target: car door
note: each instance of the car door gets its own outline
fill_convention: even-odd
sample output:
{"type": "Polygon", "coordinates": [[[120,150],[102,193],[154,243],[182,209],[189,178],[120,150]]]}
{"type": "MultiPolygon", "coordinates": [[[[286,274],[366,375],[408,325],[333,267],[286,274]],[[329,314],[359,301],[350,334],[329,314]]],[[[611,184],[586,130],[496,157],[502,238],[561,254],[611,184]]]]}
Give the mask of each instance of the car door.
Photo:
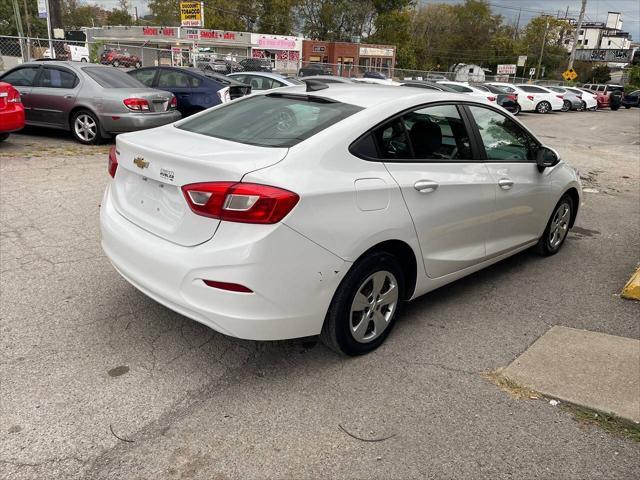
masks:
{"type": "Polygon", "coordinates": [[[0,78],[4,82],[10,83],[12,85],[20,92],[22,104],[23,104],[25,112],[25,122],[33,122],[33,115],[32,104],[30,95],[34,84],[40,71],[41,66],[26,66],[12,70],[0,78]]]}
{"type": "Polygon", "coordinates": [[[64,67],[44,65],[36,83],[32,89],[30,95],[33,121],[51,126],[65,128],[67,127],[69,114],[75,105],[75,99],[79,90],[80,81],[77,75],[71,70],[64,67]]]}
{"type": "Polygon", "coordinates": [[[479,154],[474,145],[464,120],[464,114],[456,104],[441,104],[421,107],[389,121],[376,129],[373,134],[385,165],[400,187],[405,201],[412,218],[421,247],[425,268],[429,277],[436,278],[459,271],[483,261],[485,257],[485,243],[494,209],[495,192],[492,178],[483,162],[478,159],[479,154]]]}
{"type": "Polygon", "coordinates": [[[537,167],[536,156],[539,145],[535,138],[515,121],[503,113],[486,106],[468,105],[467,108],[483,150],[482,154],[492,179],[492,188],[495,199],[495,209],[486,247],[488,257],[496,256],[536,240],[543,230],[553,203],[551,192],[551,173],[554,169],[544,169],[541,173],[537,167]]]}

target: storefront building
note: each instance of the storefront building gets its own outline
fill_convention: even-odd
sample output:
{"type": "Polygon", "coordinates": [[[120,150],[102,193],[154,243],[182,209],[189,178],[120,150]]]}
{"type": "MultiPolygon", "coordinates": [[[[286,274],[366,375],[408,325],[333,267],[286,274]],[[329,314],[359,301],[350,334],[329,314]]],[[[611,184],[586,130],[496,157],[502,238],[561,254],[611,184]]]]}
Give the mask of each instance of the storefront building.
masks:
{"type": "Polygon", "coordinates": [[[299,67],[302,54],[303,39],[300,37],[276,35],[258,34],[252,33],[251,38],[252,58],[269,59],[275,71],[288,73],[297,72],[299,67]]]}
{"type": "Polygon", "coordinates": [[[335,74],[345,76],[354,76],[368,70],[382,71],[391,77],[395,61],[395,46],[385,45],[373,45],[343,42],[330,42],[315,40],[303,40],[302,59],[304,64],[315,63],[320,63],[331,67],[335,74]]]}

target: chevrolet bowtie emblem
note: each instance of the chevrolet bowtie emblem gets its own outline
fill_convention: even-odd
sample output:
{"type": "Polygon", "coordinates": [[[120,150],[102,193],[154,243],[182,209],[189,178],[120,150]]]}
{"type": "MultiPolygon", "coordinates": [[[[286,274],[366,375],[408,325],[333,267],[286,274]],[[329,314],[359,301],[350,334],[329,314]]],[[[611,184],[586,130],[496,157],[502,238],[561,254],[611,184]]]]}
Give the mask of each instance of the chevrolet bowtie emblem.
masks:
{"type": "Polygon", "coordinates": [[[149,168],[148,167],[150,162],[146,161],[145,161],[143,157],[135,157],[133,161],[134,164],[141,169],[149,168]]]}

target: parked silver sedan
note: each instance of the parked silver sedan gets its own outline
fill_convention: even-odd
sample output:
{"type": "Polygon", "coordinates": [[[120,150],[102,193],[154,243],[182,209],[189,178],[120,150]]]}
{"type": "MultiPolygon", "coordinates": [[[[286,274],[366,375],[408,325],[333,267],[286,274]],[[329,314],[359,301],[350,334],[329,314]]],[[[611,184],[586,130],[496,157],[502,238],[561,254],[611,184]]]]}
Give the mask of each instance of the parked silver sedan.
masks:
{"type": "Polygon", "coordinates": [[[547,86],[546,88],[552,91],[563,95],[563,105],[562,112],[566,112],[570,110],[575,110],[579,111],[583,110],[583,105],[582,98],[573,92],[563,87],[559,87],[547,86]]]}
{"type": "Polygon", "coordinates": [[[24,104],[26,124],[69,130],[78,141],[85,144],[96,144],[114,134],[150,128],[167,124],[182,118],[176,108],[177,104],[175,96],[171,93],[149,88],[122,71],[112,67],[78,62],[48,61],[26,63],[11,69],[0,77],[0,81],[8,82],[19,90],[24,104]]]}

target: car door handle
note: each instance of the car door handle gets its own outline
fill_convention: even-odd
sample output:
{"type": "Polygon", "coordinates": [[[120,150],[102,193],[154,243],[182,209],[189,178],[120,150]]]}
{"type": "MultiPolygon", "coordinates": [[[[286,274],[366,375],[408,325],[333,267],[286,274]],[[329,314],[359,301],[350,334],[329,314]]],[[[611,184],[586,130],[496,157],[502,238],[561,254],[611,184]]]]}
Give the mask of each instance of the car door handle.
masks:
{"type": "Polygon", "coordinates": [[[65,100],[66,99],[71,99],[75,97],[72,95],[64,95],[65,100]]]}
{"type": "Polygon", "coordinates": [[[498,185],[504,190],[508,190],[512,188],[514,184],[513,180],[507,178],[503,178],[498,181],[498,185]]]}
{"type": "Polygon", "coordinates": [[[439,184],[436,182],[428,180],[419,180],[414,185],[415,190],[421,193],[429,193],[433,192],[438,189],[439,184]]]}

